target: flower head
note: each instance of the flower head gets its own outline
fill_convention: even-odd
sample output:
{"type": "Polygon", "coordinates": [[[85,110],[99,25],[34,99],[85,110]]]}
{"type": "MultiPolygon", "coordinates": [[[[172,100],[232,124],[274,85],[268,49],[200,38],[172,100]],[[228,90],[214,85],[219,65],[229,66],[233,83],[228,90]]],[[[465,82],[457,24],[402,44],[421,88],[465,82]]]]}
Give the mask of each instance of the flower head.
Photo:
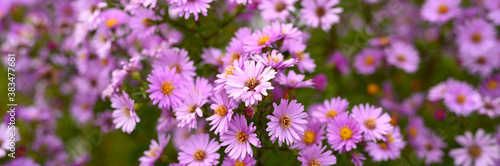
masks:
{"type": "Polygon", "coordinates": [[[349,102],[345,99],[338,97],[329,100],[325,100],[323,104],[318,106],[317,108],[312,110],[311,115],[314,119],[318,120],[321,122],[327,122],[328,119],[333,119],[338,115],[344,113],[349,106],[349,102]]]}
{"type": "Polygon", "coordinates": [[[211,99],[214,103],[209,107],[214,111],[214,115],[211,116],[207,118],[207,121],[211,121],[210,125],[211,125],[210,131],[214,130],[215,129],[214,133],[217,134],[221,134],[225,133],[228,129],[229,125],[230,120],[231,121],[233,113],[233,109],[237,108],[237,103],[231,98],[229,98],[225,90],[222,90],[222,91],[215,94],[211,99]]]}
{"type": "Polygon", "coordinates": [[[181,80],[180,75],[176,73],[177,69],[175,68],[167,68],[157,67],[153,69],[152,74],[148,75],[147,80],[150,82],[148,91],[146,90],[147,93],[151,93],[149,96],[153,102],[153,104],[158,104],[159,108],[164,108],[177,107],[181,103],[183,98],[185,97],[184,92],[183,86],[181,80]]]}
{"type": "Polygon", "coordinates": [[[112,114],[113,119],[113,123],[114,123],[117,129],[121,127],[123,132],[126,132],[130,134],[135,128],[136,124],[136,123],[140,122],[140,120],[136,113],[134,109],[134,102],[133,100],[129,98],[128,94],[123,91],[122,94],[117,94],[112,96],[110,100],[111,100],[111,106],[115,109],[112,114]]]}
{"type": "Polygon", "coordinates": [[[450,156],[454,158],[454,164],[457,165],[495,165],[494,160],[500,159],[500,148],[491,134],[487,134],[483,129],[479,129],[474,136],[470,131],[465,132],[465,135],[461,136],[456,136],[455,139],[463,148],[458,148],[452,149],[449,153],[450,156]]]}
{"type": "Polygon", "coordinates": [[[313,83],[312,80],[309,80],[303,81],[305,77],[306,76],[301,74],[297,74],[292,70],[288,72],[288,76],[283,73],[279,73],[276,78],[276,81],[280,84],[290,88],[297,88],[308,87],[312,87],[313,83]]]}
{"type": "Polygon", "coordinates": [[[419,55],[416,49],[411,45],[407,43],[400,42],[396,42],[392,44],[391,45],[391,46],[385,50],[386,54],[386,58],[389,64],[391,64],[406,71],[406,72],[413,73],[417,71],[419,67],[420,59],[419,55]]]}
{"type": "Polygon", "coordinates": [[[446,93],[444,97],[444,103],[449,110],[459,115],[466,116],[470,115],[474,111],[480,107],[481,107],[482,103],[481,97],[479,93],[470,85],[464,82],[455,81],[448,83],[446,93]]]}
{"type": "Polygon", "coordinates": [[[375,72],[377,67],[379,66],[381,62],[383,57],[383,53],[381,50],[375,49],[363,49],[354,59],[354,66],[358,73],[368,75],[366,74],[371,74],[375,72]]]}
{"type": "Polygon", "coordinates": [[[293,99],[290,103],[287,99],[282,99],[279,106],[275,103],[273,103],[274,110],[272,115],[267,115],[266,117],[271,120],[267,125],[266,131],[269,131],[269,136],[271,136],[271,141],[275,142],[277,138],[280,146],[285,141],[289,146],[295,142],[300,141],[300,137],[304,134],[307,122],[305,118],[308,116],[304,111],[304,106],[293,99]]]}
{"type": "Polygon", "coordinates": [[[197,125],[197,116],[201,117],[203,113],[202,112],[201,107],[206,103],[206,99],[204,99],[200,91],[189,91],[183,103],[174,109],[175,115],[178,122],[177,126],[182,127],[186,125],[190,128],[192,128],[196,129],[197,125]]]}
{"type": "Polygon", "coordinates": [[[222,142],[221,146],[225,146],[229,145],[224,152],[227,153],[230,158],[236,160],[244,160],[248,154],[251,157],[253,157],[253,153],[252,148],[249,148],[251,144],[255,146],[260,148],[261,146],[259,139],[257,138],[257,134],[253,133],[256,129],[252,122],[247,127],[247,121],[243,115],[236,115],[233,120],[229,122],[229,130],[221,135],[220,139],[222,142]]]}
{"type": "Polygon", "coordinates": [[[333,7],[339,3],[339,0],[305,0],[300,3],[303,7],[300,11],[302,20],[305,21],[305,24],[314,28],[321,27],[325,31],[330,30],[331,26],[336,23],[340,21],[340,17],[337,15],[343,11],[343,9],[339,7],[333,7]]]}
{"type": "Polygon", "coordinates": [[[333,165],[337,163],[337,159],[336,158],[332,153],[332,151],[324,151],[326,150],[326,146],[318,145],[313,145],[313,146],[306,148],[299,152],[299,156],[298,159],[301,163],[302,161],[302,166],[321,165],[333,165]]]}
{"type": "Polygon", "coordinates": [[[431,22],[438,23],[443,23],[453,18],[459,14],[460,12],[460,0],[426,0],[422,7],[421,12],[422,17],[426,20],[431,22]]]}
{"type": "Polygon", "coordinates": [[[170,135],[167,136],[165,133],[162,133],[158,134],[158,142],[154,140],[151,140],[151,142],[149,150],[145,151],[143,156],[139,158],[140,164],[140,166],[153,166],[154,164],[160,156],[162,154],[163,150],[168,143],[170,139],[170,135]]]}
{"type": "Polygon", "coordinates": [[[325,137],[325,129],[324,125],[320,122],[318,121],[312,120],[308,118],[309,123],[306,124],[306,130],[305,128],[304,133],[301,137],[300,141],[297,142],[291,146],[289,147],[296,149],[305,149],[312,146],[319,145],[320,145],[322,141],[325,137]]]}
{"type": "Polygon", "coordinates": [[[220,147],[219,143],[214,139],[210,139],[209,134],[197,134],[191,136],[180,148],[178,159],[180,163],[188,166],[207,165],[215,165],[219,163],[218,159],[220,158],[220,154],[217,153],[217,151],[220,147]]]}
{"type": "Polygon", "coordinates": [[[381,108],[377,108],[368,104],[361,104],[356,106],[352,110],[352,115],[355,120],[360,124],[361,124],[361,128],[364,132],[364,136],[366,139],[375,141],[376,139],[385,140],[384,134],[385,135],[392,131],[393,126],[390,124],[391,118],[387,113],[383,113],[381,108]]]}
{"type": "Polygon", "coordinates": [[[394,160],[400,157],[401,153],[401,150],[406,146],[406,142],[403,140],[403,136],[401,135],[399,127],[394,127],[391,131],[384,135],[384,140],[386,141],[378,142],[368,142],[366,148],[365,146],[365,151],[367,151],[369,155],[373,158],[374,161],[381,161],[394,160]]]}
{"type": "Polygon", "coordinates": [[[342,113],[335,118],[327,123],[327,134],[328,142],[332,147],[333,149],[342,153],[348,151],[352,149],[356,149],[356,143],[362,141],[362,132],[363,132],[360,128],[360,124],[356,121],[350,116],[346,113],[342,113]]]}
{"type": "Polygon", "coordinates": [[[475,19],[470,21],[465,22],[464,25],[458,27],[456,32],[457,36],[457,42],[461,53],[466,53],[475,55],[482,54],[494,47],[496,43],[496,32],[493,26],[486,21],[482,19],[475,19]]]}

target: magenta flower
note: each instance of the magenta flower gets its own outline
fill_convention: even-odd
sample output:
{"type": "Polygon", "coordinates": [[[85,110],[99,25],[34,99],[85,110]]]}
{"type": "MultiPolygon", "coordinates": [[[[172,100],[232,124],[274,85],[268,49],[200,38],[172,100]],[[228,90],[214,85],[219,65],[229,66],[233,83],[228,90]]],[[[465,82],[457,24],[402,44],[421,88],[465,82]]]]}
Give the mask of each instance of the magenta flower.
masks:
{"type": "Polygon", "coordinates": [[[479,88],[480,91],[482,95],[484,95],[492,97],[500,97],[500,74],[495,74],[485,79],[481,84],[479,88]]]}
{"type": "Polygon", "coordinates": [[[153,67],[156,68],[164,67],[166,66],[171,69],[175,68],[175,73],[179,73],[183,80],[190,81],[192,81],[194,76],[196,75],[195,71],[196,69],[194,66],[194,62],[189,59],[188,53],[187,51],[183,49],[174,48],[172,49],[167,49],[163,50],[162,54],[154,61],[153,62],[153,67]]]}
{"type": "Polygon", "coordinates": [[[229,122],[229,130],[220,136],[220,140],[222,141],[222,146],[226,146],[229,145],[224,152],[227,153],[230,158],[236,160],[243,160],[246,158],[247,154],[251,157],[253,157],[253,153],[250,143],[256,147],[260,148],[261,146],[259,139],[257,138],[257,134],[253,133],[256,129],[252,121],[248,127],[247,125],[247,121],[243,115],[236,115],[233,120],[229,122]]]}
{"type": "Polygon", "coordinates": [[[277,34],[273,32],[271,28],[264,28],[263,30],[264,31],[256,30],[249,36],[247,36],[244,40],[243,38],[244,47],[243,47],[245,52],[250,53],[252,54],[261,52],[262,49],[266,47],[271,47],[271,44],[278,40],[281,34],[277,34]]]}
{"type": "Polygon", "coordinates": [[[500,2],[497,0],[484,0],[483,4],[485,8],[487,8],[489,12],[487,14],[487,18],[492,21],[495,25],[500,25],[500,8],[498,7],[500,2]]]}
{"type": "Polygon", "coordinates": [[[180,75],[176,73],[176,68],[171,69],[167,68],[158,67],[153,69],[152,74],[148,75],[149,89],[145,91],[152,94],[148,95],[156,106],[157,103],[160,108],[164,108],[177,107],[181,103],[183,98],[185,97],[184,93],[185,93],[181,82],[180,75]]]}
{"type": "Polygon", "coordinates": [[[342,113],[335,118],[331,121],[327,122],[327,134],[328,142],[334,150],[339,151],[339,153],[350,151],[352,149],[356,149],[356,143],[362,141],[362,132],[363,132],[360,128],[360,124],[356,121],[347,113],[342,113]]]}
{"type": "Polygon", "coordinates": [[[93,110],[94,110],[94,106],[97,99],[95,98],[93,94],[78,94],[74,95],[73,100],[71,106],[71,115],[75,118],[78,123],[83,124],[87,122],[92,119],[93,119],[94,115],[93,110]]]}
{"type": "Polygon", "coordinates": [[[459,115],[466,116],[470,115],[472,112],[481,107],[482,103],[481,95],[470,85],[464,82],[454,81],[447,84],[447,91],[444,97],[444,103],[449,110],[459,115]]]}
{"type": "Polygon", "coordinates": [[[264,20],[268,22],[277,21],[285,22],[287,20],[286,19],[290,18],[290,12],[294,12],[295,10],[294,3],[298,1],[296,0],[264,0],[266,1],[261,1],[261,2],[258,7],[261,11],[261,15],[264,20]]]}
{"type": "Polygon", "coordinates": [[[112,9],[107,9],[101,12],[99,20],[102,23],[101,26],[111,29],[114,29],[121,25],[125,24],[129,17],[123,10],[121,10],[114,8],[110,8],[112,9]]]}
{"type": "Polygon", "coordinates": [[[133,100],[129,98],[128,94],[123,91],[122,90],[122,94],[118,94],[114,95],[110,98],[111,103],[111,107],[115,109],[112,114],[113,119],[113,123],[115,124],[116,129],[121,128],[123,132],[126,132],[130,134],[135,128],[136,124],[136,123],[140,122],[140,120],[136,113],[134,109],[134,102],[133,100]]]}
{"type": "Polygon", "coordinates": [[[307,120],[309,123],[306,124],[306,130],[305,128],[304,133],[301,137],[300,141],[297,142],[291,146],[290,147],[290,148],[299,149],[305,149],[312,146],[319,145],[320,145],[322,141],[325,137],[325,128],[323,124],[322,126],[322,123],[318,121],[312,120],[309,117],[307,120]]]}
{"type": "Polygon", "coordinates": [[[351,160],[352,163],[356,166],[361,166],[365,163],[362,161],[366,160],[366,158],[364,154],[362,153],[354,152],[350,154],[351,160]]]}
{"type": "Polygon", "coordinates": [[[325,100],[323,104],[318,106],[315,110],[314,108],[310,113],[313,118],[323,123],[327,122],[327,120],[332,119],[333,119],[338,115],[344,113],[349,106],[349,102],[345,99],[338,97],[329,100],[325,100]]]}
{"type": "Polygon", "coordinates": [[[257,162],[258,161],[253,158],[247,155],[244,160],[234,160],[226,156],[223,161],[222,166],[252,166],[256,165],[257,162]]]}
{"type": "Polygon", "coordinates": [[[268,53],[263,53],[262,55],[256,54],[253,56],[251,56],[252,59],[257,62],[262,63],[265,67],[270,66],[278,70],[281,70],[294,65],[297,61],[297,60],[292,58],[287,60],[284,60],[284,56],[276,50],[273,50],[270,54],[268,53]]]}
{"type": "Polygon", "coordinates": [[[460,58],[463,62],[463,64],[471,74],[479,74],[484,77],[486,77],[490,75],[494,70],[500,67],[500,58],[498,58],[498,55],[500,55],[500,49],[498,48],[492,48],[484,52],[483,54],[474,54],[464,53],[460,54],[460,58]]]}
{"type": "Polygon", "coordinates": [[[463,25],[458,27],[456,32],[457,36],[456,42],[457,42],[461,53],[466,53],[475,55],[482,54],[494,47],[496,43],[496,32],[494,27],[486,21],[482,19],[473,19],[475,20],[467,21],[463,25]]]}
{"type": "Polygon", "coordinates": [[[189,128],[193,128],[196,129],[197,125],[197,116],[202,117],[202,112],[201,107],[206,103],[206,99],[204,99],[200,91],[189,91],[184,101],[184,103],[180,104],[178,107],[174,108],[175,115],[178,122],[177,126],[180,127],[186,126],[186,124],[189,128]]]}
{"type": "Polygon", "coordinates": [[[227,131],[229,126],[229,122],[231,121],[233,113],[233,109],[237,108],[237,103],[232,98],[228,98],[228,96],[225,90],[222,90],[222,91],[215,94],[211,99],[214,103],[209,107],[214,111],[214,115],[211,116],[207,118],[207,121],[211,121],[210,125],[211,125],[210,131],[214,130],[215,129],[214,133],[217,134],[222,134],[226,132],[227,131]]]}
{"type": "Polygon", "coordinates": [[[463,146],[462,148],[458,148],[452,149],[449,153],[450,156],[454,158],[454,164],[457,165],[469,166],[472,165],[478,166],[483,165],[495,165],[494,161],[500,159],[500,148],[496,141],[491,134],[487,134],[483,129],[479,129],[474,136],[470,131],[465,132],[465,135],[461,136],[456,136],[455,138],[456,142],[463,146]]]}
{"type": "Polygon", "coordinates": [[[326,146],[318,145],[314,145],[312,146],[307,148],[299,152],[299,156],[298,159],[301,163],[302,161],[302,166],[323,165],[327,165],[327,166],[336,164],[337,163],[337,159],[332,153],[330,150],[326,151],[326,146]]]}
{"type": "Polygon", "coordinates": [[[407,43],[401,42],[396,42],[392,44],[391,45],[391,46],[385,50],[386,54],[386,58],[388,63],[394,65],[394,66],[402,69],[409,73],[413,73],[417,71],[419,67],[420,59],[419,54],[415,48],[411,45],[407,43]]]}
{"type": "Polygon", "coordinates": [[[349,60],[345,57],[347,56],[343,55],[340,51],[336,51],[328,57],[327,62],[328,60],[327,64],[332,65],[342,74],[344,75],[348,75],[350,73],[349,60]]]}
{"type": "Polygon", "coordinates": [[[305,44],[297,41],[292,41],[294,42],[290,42],[289,50],[293,58],[297,59],[297,66],[299,70],[301,73],[308,72],[314,72],[316,65],[314,61],[315,60],[310,57],[309,53],[305,52],[306,46],[305,44]]]}
{"type": "Polygon", "coordinates": [[[262,100],[262,95],[266,96],[268,95],[267,90],[272,90],[273,88],[269,81],[275,77],[276,73],[271,67],[264,68],[263,64],[250,61],[246,61],[243,69],[236,67],[232,72],[233,75],[227,75],[227,79],[225,87],[229,96],[237,100],[241,100],[245,102],[245,106],[255,105],[262,100]]]}
{"type": "Polygon", "coordinates": [[[459,14],[460,12],[460,1],[462,0],[426,0],[422,7],[421,12],[422,17],[426,20],[432,22],[441,24],[453,18],[459,14]]]}
{"type": "Polygon", "coordinates": [[[382,113],[382,108],[378,108],[367,104],[362,104],[355,106],[352,110],[352,115],[355,120],[361,125],[361,129],[363,130],[365,139],[374,141],[377,139],[384,140],[384,135],[385,135],[392,131],[393,126],[390,125],[391,117],[386,113],[382,113]]]}
{"type": "Polygon", "coordinates": [[[177,10],[179,10],[179,17],[180,17],[184,16],[185,20],[189,18],[191,14],[193,15],[195,20],[197,21],[200,13],[204,16],[207,16],[207,12],[210,7],[209,3],[213,2],[210,0],[169,0],[172,2],[170,3],[177,1],[177,3],[174,3],[172,7],[177,10]]]}
{"type": "Polygon", "coordinates": [[[500,117],[500,97],[494,98],[492,98],[488,96],[484,96],[483,98],[483,102],[484,104],[478,109],[478,113],[484,115],[486,115],[493,119],[498,117],[499,115],[500,117]]]}
{"type": "Polygon", "coordinates": [[[158,142],[154,140],[151,140],[151,142],[149,150],[145,151],[143,156],[139,158],[140,164],[140,166],[153,166],[160,156],[162,154],[163,150],[168,143],[170,139],[170,135],[166,135],[165,133],[159,133],[158,136],[158,142]]]}
{"type": "Polygon", "coordinates": [[[395,127],[383,137],[385,141],[379,143],[375,142],[368,142],[366,148],[365,146],[365,151],[372,157],[373,161],[380,161],[395,160],[400,157],[401,153],[401,150],[406,146],[406,142],[403,140],[403,136],[401,135],[399,127],[395,127]]]}
{"type": "Polygon", "coordinates": [[[319,74],[317,75],[312,78],[313,84],[316,89],[320,91],[323,91],[325,88],[328,82],[328,77],[327,79],[326,75],[322,74],[319,74]]]}
{"type": "Polygon", "coordinates": [[[181,164],[189,166],[213,165],[217,165],[219,163],[218,159],[220,158],[220,154],[217,153],[217,151],[220,147],[219,143],[214,139],[209,140],[210,138],[208,134],[197,134],[190,137],[180,148],[178,159],[181,164]]]}
{"type": "Polygon", "coordinates": [[[355,56],[354,61],[354,66],[358,73],[367,75],[375,72],[377,67],[380,66],[383,57],[383,53],[381,50],[368,48],[363,50],[355,56]]]}
{"type": "Polygon", "coordinates": [[[444,155],[443,148],[447,148],[447,144],[442,140],[444,139],[438,136],[434,133],[427,129],[428,130],[424,130],[424,133],[420,136],[415,149],[416,153],[419,158],[425,158],[425,162],[428,166],[429,165],[433,163],[442,163],[444,155]]]}
{"type": "Polygon", "coordinates": [[[292,70],[290,70],[286,76],[283,72],[278,74],[276,78],[276,81],[280,84],[290,88],[298,88],[307,87],[312,88],[312,86],[314,83],[310,80],[303,81],[305,77],[306,76],[301,74],[297,74],[292,70]]]}
{"type": "Polygon", "coordinates": [[[279,146],[285,141],[287,145],[291,145],[295,142],[300,141],[300,137],[304,134],[304,129],[305,131],[307,120],[306,122],[307,113],[304,112],[304,106],[293,99],[290,103],[287,99],[282,99],[279,106],[275,103],[273,103],[273,109],[274,107],[273,115],[267,115],[266,117],[271,120],[267,125],[266,131],[269,131],[269,135],[273,143],[278,139],[279,146]]]}
{"type": "Polygon", "coordinates": [[[343,9],[339,7],[333,7],[339,3],[339,0],[305,0],[300,3],[304,7],[300,10],[301,16],[301,20],[305,21],[305,24],[311,27],[316,28],[321,27],[325,31],[330,30],[331,26],[336,23],[340,22],[340,17],[337,15],[343,11],[343,9]]]}

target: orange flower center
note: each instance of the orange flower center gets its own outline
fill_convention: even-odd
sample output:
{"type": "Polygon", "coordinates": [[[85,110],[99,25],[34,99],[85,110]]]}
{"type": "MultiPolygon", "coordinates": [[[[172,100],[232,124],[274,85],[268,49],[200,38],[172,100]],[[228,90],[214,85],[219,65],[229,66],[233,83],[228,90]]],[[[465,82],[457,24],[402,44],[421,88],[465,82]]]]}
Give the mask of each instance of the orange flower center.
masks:
{"type": "Polygon", "coordinates": [[[444,4],[440,4],[442,5],[439,5],[438,9],[438,13],[440,14],[444,14],[448,13],[449,9],[448,5],[444,4]]]}
{"type": "Polygon", "coordinates": [[[287,128],[291,127],[292,122],[291,121],[290,117],[287,115],[285,115],[280,118],[280,123],[282,127],[287,128]]]}
{"type": "Polygon", "coordinates": [[[161,91],[165,94],[164,95],[168,96],[172,93],[175,88],[172,84],[172,82],[163,82],[161,87],[161,91]]]}
{"type": "Polygon", "coordinates": [[[315,135],[314,131],[310,130],[308,130],[304,132],[304,136],[303,140],[305,144],[306,143],[308,145],[310,145],[315,142],[315,135]]]}
{"type": "Polygon", "coordinates": [[[227,113],[227,108],[223,105],[222,105],[218,107],[214,110],[214,113],[220,117],[222,117],[226,115],[227,113]]]}
{"type": "Polygon", "coordinates": [[[206,156],[205,152],[204,151],[200,149],[196,149],[196,150],[193,155],[195,160],[199,161],[203,161],[206,156]]]}
{"type": "Polygon", "coordinates": [[[245,133],[241,131],[238,131],[236,135],[237,142],[240,143],[246,142],[248,138],[248,135],[245,133]]]}
{"type": "Polygon", "coordinates": [[[364,126],[369,129],[371,130],[375,129],[376,125],[376,120],[373,118],[367,118],[364,123],[364,126]]]}

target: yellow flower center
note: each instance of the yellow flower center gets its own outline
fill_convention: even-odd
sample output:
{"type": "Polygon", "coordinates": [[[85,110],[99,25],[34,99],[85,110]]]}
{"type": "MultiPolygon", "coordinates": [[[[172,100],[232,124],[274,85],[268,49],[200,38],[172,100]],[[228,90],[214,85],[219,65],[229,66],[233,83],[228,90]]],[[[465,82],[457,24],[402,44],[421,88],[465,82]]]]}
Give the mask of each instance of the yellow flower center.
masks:
{"type": "Polygon", "coordinates": [[[245,133],[241,131],[238,131],[236,135],[237,142],[240,143],[246,142],[248,138],[248,135],[245,133]]]}
{"type": "Polygon", "coordinates": [[[388,37],[381,37],[379,40],[381,46],[385,46],[389,44],[390,42],[388,37]]]}
{"type": "Polygon", "coordinates": [[[227,68],[226,66],[225,73],[227,78],[227,75],[233,75],[232,69],[233,70],[235,70],[235,67],[233,66],[228,66],[227,68]]]}
{"type": "Polygon", "coordinates": [[[234,166],[245,166],[245,163],[242,161],[238,161],[234,163],[234,166]]]}
{"type": "Polygon", "coordinates": [[[304,137],[303,139],[304,143],[307,143],[305,144],[310,145],[314,143],[315,141],[315,135],[314,131],[310,130],[308,130],[304,132],[304,137]]]}
{"type": "Polygon", "coordinates": [[[415,137],[417,136],[418,132],[419,131],[415,128],[417,127],[411,127],[409,130],[409,135],[414,138],[415,137]]]}
{"type": "Polygon", "coordinates": [[[154,149],[149,150],[149,156],[154,157],[158,156],[158,154],[156,154],[156,151],[161,150],[157,147],[152,148],[154,149]]]}
{"type": "Polygon", "coordinates": [[[235,60],[240,59],[241,55],[237,52],[232,52],[230,56],[231,56],[230,59],[230,63],[231,63],[235,60]]]}
{"type": "Polygon", "coordinates": [[[270,40],[268,35],[267,34],[263,34],[265,35],[260,36],[257,42],[259,46],[263,46],[264,45],[270,40]]]}
{"type": "Polygon", "coordinates": [[[365,64],[368,65],[372,65],[373,64],[375,60],[373,56],[372,55],[368,55],[365,59],[365,64]]]}
{"type": "Polygon", "coordinates": [[[222,105],[218,107],[214,110],[214,113],[220,117],[222,117],[226,115],[227,113],[227,108],[223,105],[222,105]]]}
{"type": "Polygon", "coordinates": [[[332,118],[336,117],[338,113],[334,110],[336,109],[331,108],[333,109],[331,109],[326,113],[326,117],[328,118],[332,118]]]}
{"type": "Polygon", "coordinates": [[[195,160],[199,161],[203,161],[206,156],[205,152],[204,151],[200,149],[196,149],[196,150],[193,155],[195,160]]]}
{"type": "Polygon", "coordinates": [[[322,164],[318,161],[314,159],[313,159],[309,161],[308,166],[322,166],[322,164]]]}
{"type": "Polygon", "coordinates": [[[163,95],[169,96],[173,91],[175,87],[172,84],[172,82],[163,82],[161,87],[161,91],[165,94],[163,95]]]}
{"type": "Polygon", "coordinates": [[[111,18],[107,20],[106,20],[105,24],[108,28],[112,28],[116,26],[118,24],[118,20],[115,18],[111,18]]]}
{"type": "Polygon", "coordinates": [[[256,78],[252,77],[250,78],[246,81],[245,86],[249,88],[250,91],[253,91],[255,87],[257,87],[259,84],[259,82],[256,78]]]}
{"type": "Polygon", "coordinates": [[[462,94],[458,94],[460,95],[457,95],[456,101],[460,104],[464,104],[466,100],[466,96],[462,94]]]}
{"type": "Polygon", "coordinates": [[[376,120],[373,118],[367,118],[364,123],[364,126],[368,129],[372,130],[375,129],[376,125],[376,120]]]}
{"type": "Polygon", "coordinates": [[[289,128],[290,127],[292,123],[290,117],[287,115],[285,115],[280,118],[280,122],[281,126],[285,128],[289,128]]]}
{"type": "Polygon", "coordinates": [[[438,10],[437,10],[439,14],[444,14],[448,13],[449,9],[448,5],[444,4],[440,4],[442,5],[439,5],[438,10]]]}
{"type": "Polygon", "coordinates": [[[351,129],[350,129],[346,126],[342,128],[340,132],[340,135],[342,139],[343,140],[345,141],[351,138],[353,133],[351,129]]]}
{"type": "Polygon", "coordinates": [[[499,82],[492,80],[488,82],[488,85],[487,85],[490,90],[496,89],[498,86],[499,82]]]}
{"type": "Polygon", "coordinates": [[[380,148],[384,149],[384,150],[388,149],[388,147],[386,143],[382,142],[383,143],[379,143],[380,148]]]}

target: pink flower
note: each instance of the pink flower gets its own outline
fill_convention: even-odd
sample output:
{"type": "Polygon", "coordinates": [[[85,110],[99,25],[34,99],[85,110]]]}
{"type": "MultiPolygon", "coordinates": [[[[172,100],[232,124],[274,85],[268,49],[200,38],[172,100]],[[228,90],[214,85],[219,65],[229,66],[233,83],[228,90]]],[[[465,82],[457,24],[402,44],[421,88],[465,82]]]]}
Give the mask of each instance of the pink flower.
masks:
{"type": "Polygon", "coordinates": [[[287,18],[290,18],[290,12],[294,12],[295,10],[294,3],[298,1],[296,0],[264,0],[263,2],[262,0],[258,7],[261,11],[261,15],[264,20],[268,22],[276,21],[277,20],[282,22],[286,21],[287,18]]]}
{"type": "Polygon", "coordinates": [[[391,118],[387,113],[383,113],[381,108],[377,108],[368,104],[361,104],[356,106],[352,110],[352,116],[361,126],[361,130],[363,130],[365,139],[374,141],[377,139],[384,140],[384,135],[388,134],[392,130],[393,126],[390,124],[391,118]]]}
{"type": "Polygon", "coordinates": [[[274,107],[273,115],[267,115],[266,117],[271,120],[267,125],[266,131],[269,131],[269,135],[274,144],[277,138],[280,146],[284,142],[290,145],[297,141],[300,141],[300,137],[304,134],[307,122],[305,118],[308,116],[304,111],[304,106],[293,99],[289,104],[287,99],[282,99],[279,106],[275,103],[273,103],[273,109],[274,107]]]}
{"type": "Polygon", "coordinates": [[[455,137],[456,142],[463,146],[462,148],[458,148],[452,149],[449,153],[450,156],[454,158],[454,164],[457,165],[469,166],[472,165],[478,166],[483,165],[495,165],[494,161],[500,159],[500,148],[496,141],[491,134],[487,134],[483,129],[479,129],[474,136],[470,131],[466,131],[465,135],[455,137]]]}
{"type": "Polygon", "coordinates": [[[197,116],[201,117],[203,113],[202,112],[201,108],[206,102],[201,93],[202,92],[196,91],[189,91],[183,103],[174,109],[175,115],[178,122],[177,126],[180,127],[186,126],[186,124],[189,128],[193,128],[196,129],[197,125],[197,116]]]}
{"type": "Polygon", "coordinates": [[[332,153],[332,151],[324,151],[326,150],[326,146],[318,145],[314,145],[299,152],[299,156],[298,159],[301,163],[302,161],[302,166],[323,165],[333,165],[337,163],[337,159],[336,158],[332,153]]]}
{"type": "Polygon", "coordinates": [[[362,141],[362,132],[363,132],[360,128],[360,124],[351,117],[347,113],[343,113],[331,121],[327,122],[327,134],[328,142],[332,148],[341,153],[348,151],[352,149],[356,149],[356,143],[362,141]]]}
{"type": "Polygon", "coordinates": [[[257,138],[257,134],[253,133],[256,129],[252,122],[247,127],[247,121],[243,115],[236,115],[233,120],[229,122],[229,130],[220,136],[220,140],[222,141],[222,146],[226,146],[229,145],[224,152],[227,153],[230,158],[234,160],[245,160],[247,153],[251,157],[253,157],[253,153],[250,143],[256,147],[260,148],[261,146],[259,139],[257,138]]]}
{"type": "Polygon", "coordinates": [[[349,106],[349,102],[345,99],[338,97],[328,100],[324,100],[323,104],[318,106],[317,108],[312,110],[310,113],[312,117],[316,120],[318,120],[323,123],[327,122],[327,120],[332,119],[333,119],[338,115],[344,113],[349,106]]]}
{"type": "Polygon", "coordinates": [[[154,164],[160,156],[162,154],[163,150],[168,143],[170,139],[170,135],[166,136],[166,134],[164,133],[159,133],[158,136],[158,142],[154,141],[156,140],[151,140],[150,149],[144,152],[144,156],[143,156],[139,158],[140,164],[140,166],[153,166],[154,164]]]}
{"type": "Polygon", "coordinates": [[[112,114],[113,119],[113,123],[114,123],[117,129],[121,127],[123,132],[126,132],[130,134],[135,128],[136,124],[136,123],[140,122],[140,120],[136,113],[134,109],[134,102],[133,100],[129,98],[128,94],[123,91],[122,90],[122,94],[116,94],[114,95],[110,98],[111,102],[111,107],[115,108],[115,109],[112,114]]]}
{"type": "Polygon", "coordinates": [[[210,138],[208,134],[197,134],[191,136],[180,148],[178,159],[181,164],[189,166],[213,165],[215,165],[219,163],[218,159],[220,158],[220,154],[217,153],[217,151],[220,147],[219,143],[214,139],[209,140],[210,138]]]}
{"type": "Polygon", "coordinates": [[[209,107],[214,111],[214,115],[211,116],[207,118],[207,121],[211,121],[210,125],[211,125],[210,131],[214,130],[215,129],[214,133],[217,134],[221,134],[225,133],[228,129],[229,123],[231,121],[233,113],[233,109],[237,108],[237,103],[231,98],[229,98],[225,90],[221,90],[223,91],[217,93],[212,97],[212,101],[215,102],[209,107]]]}
{"type": "Polygon", "coordinates": [[[300,11],[302,20],[305,21],[305,24],[314,28],[321,27],[325,31],[330,30],[331,26],[336,23],[340,22],[340,17],[337,15],[343,11],[343,9],[338,7],[332,8],[339,3],[339,0],[302,0],[301,4],[303,8],[300,11]]]}
{"type": "Polygon", "coordinates": [[[149,89],[145,91],[152,94],[149,95],[154,104],[158,104],[159,108],[166,108],[175,107],[180,104],[182,99],[185,97],[184,94],[185,93],[183,87],[180,77],[180,75],[176,73],[176,68],[171,69],[167,68],[157,67],[153,69],[152,74],[148,75],[149,89]]]}
{"type": "Polygon", "coordinates": [[[314,83],[310,80],[303,81],[305,77],[306,76],[301,74],[297,74],[292,70],[290,70],[287,76],[283,73],[279,73],[276,78],[276,81],[280,84],[290,88],[300,88],[305,87],[312,88],[312,86],[314,83]]]}

